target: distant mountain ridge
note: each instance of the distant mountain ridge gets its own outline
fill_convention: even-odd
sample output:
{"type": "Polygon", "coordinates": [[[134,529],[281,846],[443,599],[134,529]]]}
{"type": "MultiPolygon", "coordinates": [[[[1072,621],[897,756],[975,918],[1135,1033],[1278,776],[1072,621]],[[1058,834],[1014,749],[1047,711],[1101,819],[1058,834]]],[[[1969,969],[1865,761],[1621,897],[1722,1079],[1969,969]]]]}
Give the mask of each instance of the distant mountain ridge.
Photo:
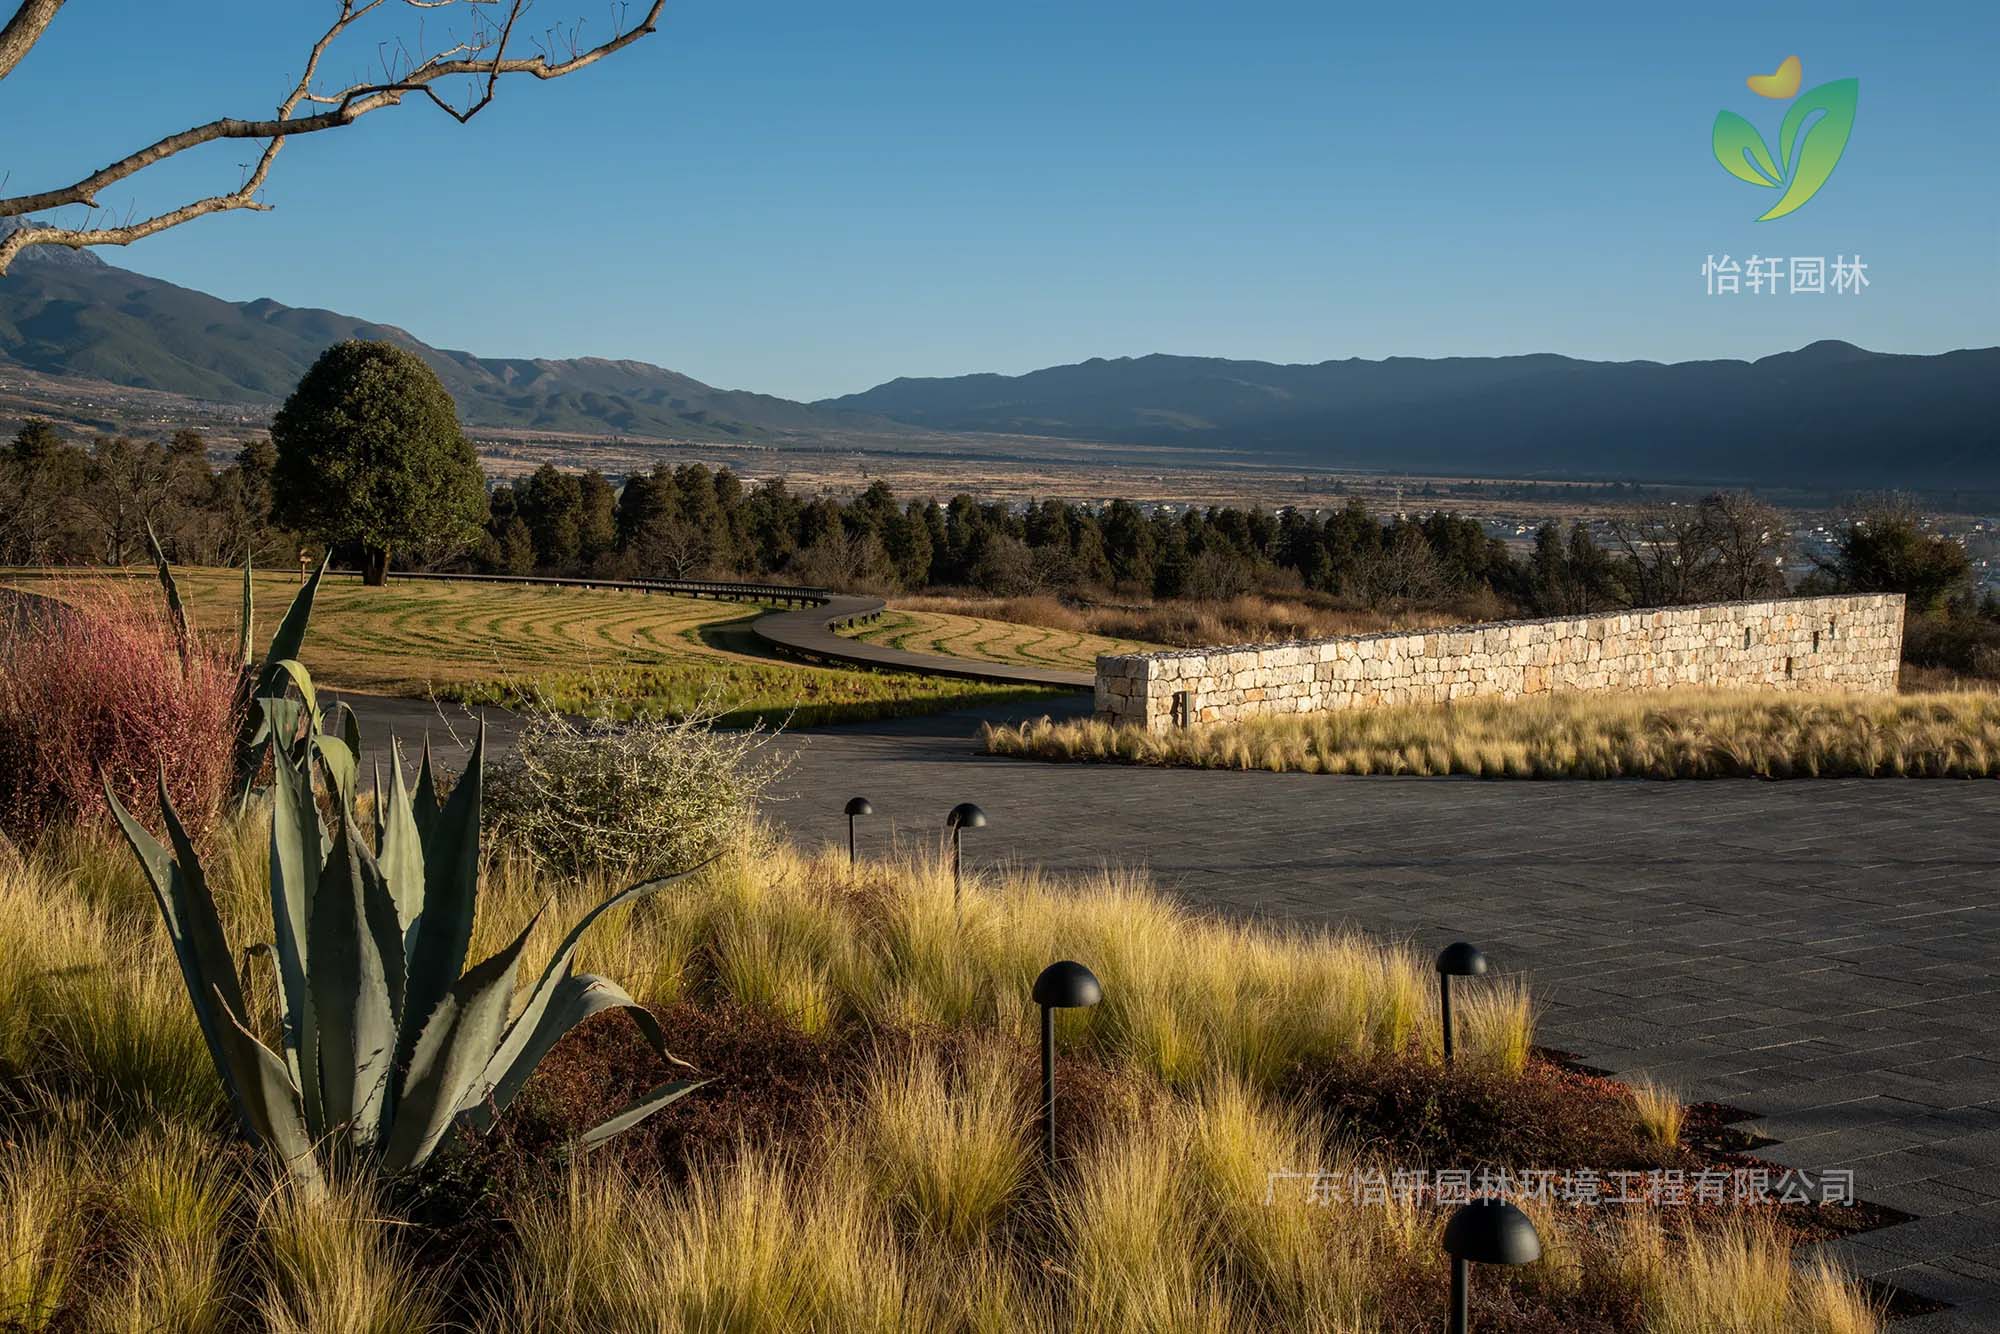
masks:
{"type": "MultiPolygon", "coordinates": [[[[1367,468],[1410,472],[1873,487],[2000,489],[2000,347],[1925,356],[1882,354],[1832,340],[1753,361],[1593,362],[1548,353],[1498,357],[1352,359],[1299,365],[1162,354],[1086,361],[1023,374],[895,379],[863,392],[807,404],[759,393],[718,389],[665,368],[623,359],[494,359],[429,346],[404,329],[320,309],[294,308],[266,299],[237,304],[107,264],[91,252],[30,248],[0,284],[0,364],[226,403],[276,404],[326,346],[346,338],[386,339],[417,352],[439,373],[469,425],[591,435],[716,442],[906,446],[934,434],[990,433],[1222,452],[1288,467],[1367,468]]],[[[942,447],[968,454],[996,446],[960,438],[942,447]]]]}
{"type": "Polygon", "coordinates": [[[39,246],[28,250],[0,283],[0,363],[222,402],[280,402],[322,349],[345,338],[382,339],[422,355],[451,391],[467,424],[568,432],[714,441],[776,441],[790,436],[860,429],[903,435],[907,428],[767,395],[714,388],[685,375],[637,361],[601,359],[494,359],[432,347],[401,328],[320,309],[292,308],[267,298],[238,304],[107,264],[91,252],[39,246]]]}
{"type": "Polygon", "coordinates": [[[1094,360],[1027,373],[896,380],[815,406],[868,413],[943,431],[1008,432],[1091,440],[1232,448],[1324,466],[1467,472],[1911,486],[1992,485],[2000,475],[2000,347],[1929,356],[1881,354],[1833,340],[1753,361],[1594,362],[1547,354],[1483,358],[1348,360],[1296,365],[1166,355],[1094,360]]]}

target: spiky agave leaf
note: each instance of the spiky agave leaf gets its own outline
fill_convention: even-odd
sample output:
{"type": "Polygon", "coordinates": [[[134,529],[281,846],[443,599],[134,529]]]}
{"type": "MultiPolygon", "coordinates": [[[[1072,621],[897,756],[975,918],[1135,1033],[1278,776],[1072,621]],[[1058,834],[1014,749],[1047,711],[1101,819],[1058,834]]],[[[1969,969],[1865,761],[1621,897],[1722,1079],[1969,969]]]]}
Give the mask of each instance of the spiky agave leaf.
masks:
{"type": "MultiPolygon", "coordinates": [[[[302,646],[316,595],[331,556],[330,549],[294,598],[271,641],[261,666],[251,672],[248,648],[250,633],[249,559],[246,552],[244,614],[241,638],[244,656],[246,685],[240,699],[247,703],[283,693],[284,662],[295,662],[302,646]]],[[[234,752],[234,781],[238,791],[238,811],[245,808],[263,758],[261,745],[272,721],[251,707],[245,715],[234,752]]]]}
{"type": "Polygon", "coordinates": [[[345,1137],[357,1151],[367,1152],[376,1146],[389,1093],[404,981],[403,941],[389,893],[380,870],[354,825],[350,809],[336,822],[332,851],[311,908],[309,989],[316,1028],[324,1131],[345,1137]]]}
{"type": "Polygon", "coordinates": [[[149,520],[145,526],[150,549],[155,561],[157,575],[162,585],[171,622],[174,629],[177,653],[184,672],[189,668],[193,646],[191,621],[164,551],[149,520]]]}
{"type": "Polygon", "coordinates": [[[470,1091],[463,1110],[473,1128],[483,1132],[510,1103],[554,1044],[583,1020],[610,1008],[623,1008],[661,1057],[673,1060],[654,1016],[608,978],[573,974],[574,956],[584,933],[607,911],[639,900],[686,879],[714,862],[712,858],[690,870],[635,885],[601,902],[576,923],[550,959],[527,1002],[496,1049],[480,1082],[470,1091]]]}
{"type": "Polygon", "coordinates": [[[246,546],[244,557],[244,572],[240,614],[238,644],[238,659],[241,669],[246,672],[253,664],[252,651],[253,599],[252,574],[252,554],[246,546]]]}
{"type": "Polygon", "coordinates": [[[460,979],[470,944],[476,910],[479,868],[479,833],[484,737],[483,723],[467,767],[423,841],[424,886],[421,912],[415,918],[397,1059],[399,1066],[409,1066],[424,1028],[460,979]]]}
{"type": "Polygon", "coordinates": [[[300,1087],[308,1121],[315,1126],[323,1124],[317,1044],[311,993],[307,982],[310,959],[308,926],[328,852],[313,790],[310,767],[297,767],[279,746],[273,745],[271,853],[268,883],[272,910],[273,945],[278,959],[283,1047],[286,1063],[300,1087]]]}
{"type": "Polygon", "coordinates": [[[172,804],[162,775],[159,794],[163,819],[174,849],[172,856],[138,824],[107,786],[106,793],[114,815],[152,884],[212,1058],[245,1133],[255,1143],[270,1145],[306,1186],[317,1187],[320,1177],[297,1087],[283,1062],[248,1031],[240,980],[198,856],[172,804]]]}
{"type": "Polygon", "coordinates": [[[459,978],[422,1026],[403,1075],[382,1160],[385,1171],[403,1171],[425,1160],[443,1139],[464,1100],[491,1059],[505,1023],[520,954],[540,915],[539,910],[512,943],[459,978]]]}
{"type": "MultiPolygon", "coordinates": [[[[179,860],[146,831],[122,804],[107,779],[104,789],[109,808],[143,869],[155,897],[213,1062],[222,1076],[233,1108],[245,1130],[255,1134],[241,1092],[229,1077],[230,1067],[223,1044],[228,1020],[222,1009],[232,1004],[239,1014],[243,1009],[240,982],[234,970],[234,960],[197,857],[190,846],[185,861],[179,860]]],[[[158,795],[164,813],[173,810],[162,773],[158,795]]]]}

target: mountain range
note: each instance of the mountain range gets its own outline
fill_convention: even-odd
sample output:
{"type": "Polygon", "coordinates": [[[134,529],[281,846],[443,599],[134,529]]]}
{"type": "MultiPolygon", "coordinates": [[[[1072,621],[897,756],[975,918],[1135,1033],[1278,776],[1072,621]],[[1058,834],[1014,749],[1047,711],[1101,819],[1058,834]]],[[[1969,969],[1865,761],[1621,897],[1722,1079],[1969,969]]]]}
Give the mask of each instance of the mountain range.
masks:
{"type": "Polygon", "coordinates": [[[32,248],[0,282],[0,364],[228,404],[275,405],[327,345],[345,338],[387,339],[423,356],[453,394],[468,425],[588,436],[712,442],[898,444],[945,434],[970,453],[991,433],[1159,447],[1183,456],[1213,450],[1274,465],[1518,476],[1568,476],[1855,487],[2000,488],[2000,347],[1924,355],[1881,354],[1832,340],[1752,361],[1596,362],[1549,354],[1496,357],[1350,359],[1300,365],[1163,355],[1085,361],[1021,374],[896,379],[860,393],[810,403],[714,387],[667,369],[628,359],[496,359],[432,347],[400,328],[326,310],[289,307],[268,299],[234,303],[108,264],[92,253],[32,248]]]}
{"type": "Polygon", "coordinates": [[[893,433],[905,429],[885,420],[848,420],[846,414],[768,395],[718,389],[667,369],[636,361],[586,358],[560,360],[484,358],[429,346],[404,329],[322,309],[292,308],[269,299],[235,303],[108,264],[91,252],[31,247],[0,282],[0,364],[223,403],[280,403],[322,350],[344,339],[387,340],[423,356],[452,393],[467,424],[539,431],[706,441],[771,440],[858,429],[893,433]]]}

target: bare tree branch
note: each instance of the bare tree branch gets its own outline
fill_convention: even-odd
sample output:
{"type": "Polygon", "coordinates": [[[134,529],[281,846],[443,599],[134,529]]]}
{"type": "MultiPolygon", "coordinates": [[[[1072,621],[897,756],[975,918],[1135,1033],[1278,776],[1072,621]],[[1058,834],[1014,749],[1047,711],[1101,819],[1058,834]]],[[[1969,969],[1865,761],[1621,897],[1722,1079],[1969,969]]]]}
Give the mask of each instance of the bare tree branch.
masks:
{"type": "Polygon", "coordinates": [[[65,0],[22,0],[14,15],[0,31],[0,80],[4,78],[35,45],[65,0]]]}
{"type": "MultiPolygon", "coordinates": [[[[166,136],[64,187],[0,199],[0,219],[78,204],[95,209],[101,192],[161,161],[212,141],[256,139],[268,141],[256,166],[237,190],[200,199],[126,225],[95,228],[29,224],[0,237],[0,276],[29,245],[58,244],[73,247],[126,244],[209,213],[270,208],[256,197],[285,138],[345,127],[372,112],[400,104],[407,95],[418,94],[462,124],[492,103],[504,75],[528,75],[544,81],[577,72],[653,33],[667,0],[653,0],[641,22],[588,49],[571,43],[566,59],[552,60],[546,51],[531,57],[508,57],[508,47],[528,0],[511,0],[503,23],[482,19],[474,36],[419,60],[402,52],[410,67],[397,77],[355,83],[333,91],[314,91],[313,84],[325,56],[340,36],[388,0],[341,0],[340,12],[309,50],[301,76],[269,120],[219,119],[166,136]],[[469,76],[481,92],[462,107],[439,93],[434,85],[457,76],[469,76]],[[327,109],[299,115],[301,106],[319,106],[327,109]]],[[[33,22],[33,11],[47,10],[21,40],[20,54],[30,47],[64,0],[24,0],[21,9],[0,35],[0,76],[11,66],[6,53],[17,28],[33,22]]],[[[457,3],[490,4],[496,0],[400,0],[405,7],[429,10],[457,3]]]]}

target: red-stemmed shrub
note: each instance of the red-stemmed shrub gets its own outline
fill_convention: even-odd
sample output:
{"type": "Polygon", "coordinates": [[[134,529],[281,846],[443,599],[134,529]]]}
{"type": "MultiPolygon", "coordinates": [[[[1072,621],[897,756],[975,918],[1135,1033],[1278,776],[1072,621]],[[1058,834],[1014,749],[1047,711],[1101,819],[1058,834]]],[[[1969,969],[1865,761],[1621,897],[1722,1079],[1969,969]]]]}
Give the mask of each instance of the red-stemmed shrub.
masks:
{"type": "Polygon", "coordinates": [[[195,637],[184,654],[166,610],[121,590],[87,586],[65,591],[61,601],[29,597],[0,608],[0,830],[17,841],[29,841],[59,821],[91,822],[107,817],[103,780],[136,812],[157,816],[157,776],[163,771],[168,792],[191,831],[206,830],[221,808],[238,721],[237,670],[229,657],[195,637]]]}

